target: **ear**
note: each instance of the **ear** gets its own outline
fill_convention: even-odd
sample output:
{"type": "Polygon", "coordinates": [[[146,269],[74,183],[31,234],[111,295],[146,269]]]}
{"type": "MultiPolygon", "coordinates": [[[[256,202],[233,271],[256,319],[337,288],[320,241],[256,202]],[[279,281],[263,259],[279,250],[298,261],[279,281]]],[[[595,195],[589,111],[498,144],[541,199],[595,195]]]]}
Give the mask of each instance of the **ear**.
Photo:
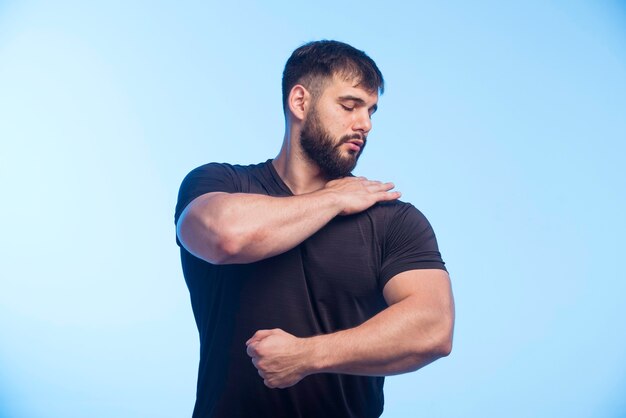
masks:
{"type": "Polygon", "coordinates": [[[291,113],[296,119],[300,120],[304,120],[306,114],[311,100],[311,96],[304,86],[297,84],[292,88],[288,97],[288,106],[291,113]]]}

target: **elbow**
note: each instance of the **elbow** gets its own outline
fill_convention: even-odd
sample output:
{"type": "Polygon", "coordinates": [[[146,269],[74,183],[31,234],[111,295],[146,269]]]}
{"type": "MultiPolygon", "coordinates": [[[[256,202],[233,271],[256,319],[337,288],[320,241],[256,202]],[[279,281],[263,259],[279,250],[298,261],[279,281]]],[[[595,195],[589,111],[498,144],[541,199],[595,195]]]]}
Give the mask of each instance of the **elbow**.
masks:
{"type": "Polygon", "coordinates": [[[434,361],[440,358],[446,357],[450,355],[452,350],[452,340],[451,336],[442,336],[437,338],[432,338],[429,343],[426,347],[422,346],[420,352],[416,353],[416,358],[424,358],[422,357],[430,358],[430,361],[434,361]]]}
{"type": "Polygon", "coordinates": [[[255,262],[266,257],[268,252],[260,249],[259,242],[265,242],[270,232],[264,228],[254,228],[244,229],[235,224],[230,224],[230,226],[213,229],[213,233],[210,235],[213,239],[211,245],[215,252],[214,264],[245,264],[255,262]]]}
{"type": "Polygon", "coordinates": [[[441,319],[431,330],[426,347],[422,345],[420,354],[424,355],[424,351],[426,351],[428,357],[430,357],[433,361],[440,358],[449,356],[451,354],[453,343],[453,320],[445,319],[441,319]]]}
{"type": "Polygon", "coordinates": [[[230,264],[237,262],[238,257],[241,253],[243,247],[240,241],[234,236],[223,233],[219,235],[214,235],[209,241],[206,246],[209,250],[210,254],[210,262],[217,265],[230,264]]]}
{"type": "Polygon", "coordinates": [[[434,348],[433,352],[437,358],[439,358],[446,357],[450,355],[452,350],[452,337],[450,336],[449,338],[443,339],[440,341],[438,345],[434,348]]]}
{"type": "Polygon", "coordinates": [[[188,213],[187,216],[182,217],[178,223],[176,231],[180,242],[187,251],[196,257],[215,265],[230,264],[236,262],[238,256],[241,252],[243,247],[242,241],[237,238],[237,234],[228,228],[223,227],[219,227],[200,217],[188,213]]]}
{"type": "Polygon", "coordinates": [[[454,323],[453,319],[447,319],[442,320],[440,325],[440,329],[438,333],[438,337],[434,340],[433,351],[437,358],[446,357],[451,354],[453,343],[453,333],[454,323]]]}
{"type": "Polygon", "coordinates": [[[244,249],[244,242],[240,234],[232,228],[224,227],[215,228],[206,224],[205,229],[206,233],[204,234],[205,240],[202,246],[203,250],[204,259],[214,265],[219,265],[239,263],[243,261],[242,256],[244,249]]]}
{"type": "Polygon", "coordinates": [[[453,299],[451,299],[448,307],[439,312],[438,318],[435,322],[433,328],[433,339],[432,352],[437,358],[446,357],[451,354],[453,346],[453,337],[455,321],[455,312],[453,299]]]}

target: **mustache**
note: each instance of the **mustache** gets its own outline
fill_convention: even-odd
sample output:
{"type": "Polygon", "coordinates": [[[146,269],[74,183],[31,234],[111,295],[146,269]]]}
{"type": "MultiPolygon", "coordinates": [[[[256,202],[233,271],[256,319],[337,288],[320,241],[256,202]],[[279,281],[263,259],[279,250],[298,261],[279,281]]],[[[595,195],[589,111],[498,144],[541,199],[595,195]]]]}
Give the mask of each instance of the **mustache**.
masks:
{"type": "Polygon", "coordinates": [[[347,135],[340,137],[338,144],[334,147],[337,148],[346,143],[350,141],[355,139],[364,141],[363,142],[363,144],[362,148],[364,148],[367,142],[367,138],[366,136],[361,134],[356,133],[354,134],[347,135]]]}

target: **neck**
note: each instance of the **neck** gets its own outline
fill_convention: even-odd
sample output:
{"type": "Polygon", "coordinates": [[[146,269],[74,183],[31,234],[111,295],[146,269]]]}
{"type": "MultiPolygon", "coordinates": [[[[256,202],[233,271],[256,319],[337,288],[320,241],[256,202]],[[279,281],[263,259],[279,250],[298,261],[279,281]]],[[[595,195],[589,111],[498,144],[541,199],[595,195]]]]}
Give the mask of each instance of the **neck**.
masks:
{"type": "Polygon", "coordinates": [[[310,161],[304,154],[299,145],[299,140],[294,136],[299,135],[299,131],[287,129],[283,141],[281,149],[277,157],[273,161],[274,167],[281,178],[290,189],[294,195],[310,193],[318,190],[324,187],[327,181],[316,164],[310,161]]]}

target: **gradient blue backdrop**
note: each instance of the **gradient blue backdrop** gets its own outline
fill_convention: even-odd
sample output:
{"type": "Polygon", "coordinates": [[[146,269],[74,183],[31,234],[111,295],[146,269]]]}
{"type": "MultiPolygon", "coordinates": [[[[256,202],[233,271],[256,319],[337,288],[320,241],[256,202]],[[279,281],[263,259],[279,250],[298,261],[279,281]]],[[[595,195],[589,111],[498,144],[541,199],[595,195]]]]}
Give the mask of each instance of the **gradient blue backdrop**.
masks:
{"type": "Polygon", "coordinates": [[[623,264],[626,203],[626,6],[620,1],[430,2],[370,1],[248,2],[74,2],[0,1],[0,164],[2,237],[0,247],[0,417],[152,417],[189,417],[193,406],[199,343],[174,240],[173,210],[180,181],[189,170],[208,161],[255,163],[277,155],[283,132],[280,86],[281,69],[292,50],[306,41],[325,38],[342,40],[364,50],[377,61],[388,82],[368,145],[356,173],[392,182],[430,218],[452,277],[458,312],[453,354],[413,374],[387,378],[385,417],[626,417],[626,286],[623,264]]]}

